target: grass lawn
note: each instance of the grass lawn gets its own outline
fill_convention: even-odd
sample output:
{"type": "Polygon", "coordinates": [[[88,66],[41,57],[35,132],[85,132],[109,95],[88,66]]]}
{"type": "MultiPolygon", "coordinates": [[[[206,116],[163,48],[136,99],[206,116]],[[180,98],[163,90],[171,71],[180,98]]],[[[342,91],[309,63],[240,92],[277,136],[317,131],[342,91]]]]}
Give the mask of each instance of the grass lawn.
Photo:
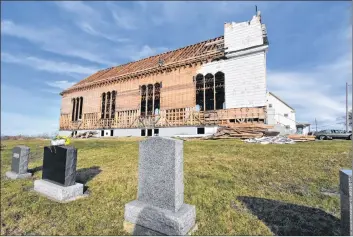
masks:
{"type": "MultiPolygon", "coordinates": [[[[206,141],[184,141],[184,165],[185,203],[196,206],[198,229],[195,235],[339,235],[340,217],[340,205],[338,193],[339,181],[339,168],[352,168],[350,141],[330,141],[299,143],[292,145],[274,145],[246,144],[238,140],[210,140],[206,141]]],[[[135,199],[137,194],[138,162],[138,138],[126,138],[124,139],[101,139],[73,140],[73,145],[78,149],[77,180],[88,187],[88,197],[64,204],[54,202],[36,194],[32,190],[34,180],[41,178],[41,173],[43,147],[49,144],[49,140],[1,141],[7,147],[1,153],[1,235],[126,235],[123,230],[124,205],[135,199]],[[11,148],[21,144],[30,146],[32,155],[28,168],[35,170],[33,178],[28,180],[5,180],[5,172],[11,169],[11,148]]]]}

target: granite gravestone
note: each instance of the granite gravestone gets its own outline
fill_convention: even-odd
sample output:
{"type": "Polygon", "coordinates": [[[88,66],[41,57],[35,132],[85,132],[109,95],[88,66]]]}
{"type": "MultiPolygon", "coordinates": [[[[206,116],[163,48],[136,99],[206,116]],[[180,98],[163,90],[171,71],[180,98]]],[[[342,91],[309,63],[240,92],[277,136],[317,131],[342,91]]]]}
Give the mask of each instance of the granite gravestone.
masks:
{"type": "Polygon", "coordinates": [[[30,153],[30,148],[26,146],[21,145],[13,148],[12,153],[12,158],[11,171],[5,173],[8,178],[15,179],[20,179],[27,178],[32,176],[32,174],[28,172],[28,164],[30,153]]]}
{"type": "Polygon", "coordinates": [[[77,155],[77,151],[74,147],[66,146],[51,146],[44,148],[44,153],[43,168],[42,179],[57,183],[66,187],[70,186],[75,184],[76,172],[77,155]]]}
{"type": "Polygon", "coordinates": [[[83,195],[83,184],[75,183],[76,177],[77,149],[71,146],[48,146],[44,148],[44,156],[43,165],[42,180],[36,180],[34,184],[34,190],[58,201],[68,201],[73,200],[77,197],[83,195]]]}
{"type": "Polygon", "coordinates": [[[341,216],[341,234],[345,236],[352,236],[353,234],[353,226],[352,222],[353,216],[353,212],[352,201],[353,203],[352,194],[352,170],[340,170],[340,194],[341,216]]]}
{"type": "Polygon", "coordinates": [[[139,172],[137,200],[130,202],[125,205],[125,214],[124,229],[134,235],[185,235],[196,228],[195,222],[196,216],[195,206],[184,204],[183,162],[183,141],[168,138],[152,137],[144,141],[141,141],[139,147],[139,172]]]}

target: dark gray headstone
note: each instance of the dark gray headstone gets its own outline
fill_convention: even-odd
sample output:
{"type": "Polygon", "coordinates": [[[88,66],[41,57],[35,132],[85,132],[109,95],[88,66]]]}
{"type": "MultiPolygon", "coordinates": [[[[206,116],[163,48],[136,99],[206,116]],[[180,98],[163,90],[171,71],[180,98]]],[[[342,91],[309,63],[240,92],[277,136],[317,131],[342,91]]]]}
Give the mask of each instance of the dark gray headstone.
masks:
{"type": "Polygon", "coordinates": [[[23,174],[27,173],[28,167],[28,163],[30,152],[30,148],[26,146],[21,145],[13,148],[12,156],[12,160],[11,171],[17,174],[23,174]]]}
{"type": "Polygon", "coordinates": [[[77,149],[71,146],[48,146],[44,148],[44,153],[43,168],[42,179],[50,181],[58,184],[64,186],[68,186],[75,185],[76,173],[77,153],[77,149]]]}
{"type": "Polygon", "coordinates": [[[353,210],[352,201],[353,203],[352,194],[352,170],[340,170],[340,193],[341,215],[341,235],[348,236],[352,236],[353,234],[353,226],[352,222],[353,216],[353,210]]]}
{"type": "Polygon", "coordinates": [[[138,193],[138,200],[157,207],[170,210],[174,212],[178,211],[183,203],[184,194],[183,173],[183,142],[179,140],[158,137],[154,137],[140,142],[139,147],[139,170],[138,193]]]}

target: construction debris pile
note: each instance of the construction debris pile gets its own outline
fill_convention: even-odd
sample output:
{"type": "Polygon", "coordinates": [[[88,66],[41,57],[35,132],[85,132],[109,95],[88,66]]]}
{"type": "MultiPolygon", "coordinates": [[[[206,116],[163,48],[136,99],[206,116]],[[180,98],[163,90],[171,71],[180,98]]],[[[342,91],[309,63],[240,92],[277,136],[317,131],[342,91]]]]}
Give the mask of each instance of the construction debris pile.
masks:
{"type": "Polygon", "coordinates": [[[276,136],[274,137],[268,137],[256,138],[252,138],[244,140],[247,143],[251,143],[268,144],[295,144],[295,141],[285,136],[276,136]]]}
{"type": "Polygon", "coordinates": [[[93,137],[97,134],[99,133],[94,131],[93,131],[90,131],[86,132],[74,135],[73,137],[76,138],[83,138],[81,139],[85,138],[88,138],[93,137]]]}
{"type": "Polygon", "coordinates": [[[260,124],[228,124],[225,126],[221,126],[223,127],[218,128],[217,132],[211,136],[204,138],[207,139],[217,139],[238,138],[244,139],[251,138],[260,138],[264,136],[275,136],[279,134],[279,132],[268,131],[269,128],[273,128],[274,127],[270,125],[260,124]]]}
{"type": "Polygon", "coordinates": [[[309,135],[293,134],[292,135],[288,135],[287,137],[297,142],[306,141],[315,141],[316,137],[317,136],[309,135]]]}
{"type": "Polygon", "coordinates": [[[268,131],[273,128],[273,126],[264,124],[256,124],[242,123],[238,124],[228,124],[219,128],[216,133],[210,136],[202,138],[207,140],[228,139],[232,139],[236,138],[243,139],[247,139],[244,141],[248,143],[271,144],[293,144],[296,142],[315,141],[315,136],[311,136],[296,134],[285,136],[279,136],[279,132],[275,131],[268,131]]]}

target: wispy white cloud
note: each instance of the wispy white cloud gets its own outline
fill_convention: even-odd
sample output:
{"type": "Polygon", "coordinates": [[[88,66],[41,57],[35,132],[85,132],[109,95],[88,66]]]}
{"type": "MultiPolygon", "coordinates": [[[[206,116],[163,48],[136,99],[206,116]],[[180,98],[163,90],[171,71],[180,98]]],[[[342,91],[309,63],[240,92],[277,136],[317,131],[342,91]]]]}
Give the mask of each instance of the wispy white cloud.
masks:
{"type": "Polygon", "coordinates": [[[151,56],[164,52],[168,51],[168,48],[164,47],[151,47],[147,45],[145,45],[140,48],[141,49],[135,49],[135,47],[133,47],[131,48],[131,52],[128,54],[130,55],[129,57],[133,60],[137,60],[151,56]]]}
{"type": "Polygon", "coordinates": [[[306,122],[313,122],[315,118],[319,121],[321,125],[325,124],[333,127],[337,126],[337,118],[345,114],[345,97],[344,86],[345,82],[351,79],[352,72],[351,59],[347,55],[343,55],[336,60],[327,64],[317,66],[311,70],[295,71],[280,71],[276,70],[268,71],[268,85],[269,91],[273,92],[295,108],[297,119],[306,122]],[[341,94],[336,92],[343,89],[341,94]]]}
{"type": "Polygon", "coordinates": [[[115,5],[110,5],[112,15],[115,21],[116,25],[124,29],[131,30],[133,30],[138,28],[137,23],[137,19],[135,13],[127,9],[125,9],[114,4],[115,5]]]}
{"type": "Polygon", "coordinates": [[[54,3],[63,10],[67,12],[71,13],[71,16],[74,20],[74,22],[77,26],[80,29],[84,32],[91,35],[101,37],[107,40],[114,42],[121,43],[130,41],[128,38],[120,37],[113,33],[112,33],[111,29],[114,28],[114,25],[108,21],[103,20],[104,15],[101,11],[95,9],[81,1],[61,1],[54,3]]]}
{"type": "Polygon", "coordinates": [[[28,66],[34,69],[44,71],[55,73],[67,74],[74,73],[80,74],[87,75],[95,73],[95,72],[99,70],[95,68],[91,68],[69,63],[63,62],[57,62],[38,58],[30,56],[13,55],[8,53],[3,52],[5,53],[1,53],[1,60],[2,62],[18,64],[28,66]]]}
{"type": "Polygon", "coordinates": [[[122,38],[112,35],[107,34],[99,31],[95,29],[87,22],[77,21],[76,24],[81,30],[89,34],[94,36],[98,36],[114,42],[121,43],[130,42],[130,39],[126,38],[122,38]]]}
{"type": "Polygon", "coordinates": [[[46,84],[52,87],[57,88],[64,90],[74,85],[77,82],[70,82],[66,80],[61,80],[63,81],[46,82],[46,84]]]}
{"type": "Polygon", "coordinates": [[[88,15],[92,17],[98,17],[96,13],[93,8],[92,8],[81,1],[58,1],[60,2],[55,2],[56,5],[68,11],[78,15],[82,15],[84,16],[88,15]]]}
{"type": "Polygon", "coordinates": [[[1,34],[15,37],[25,39],[31,42],[36,44],[44,50],[55,53],[61,55],[75,57],[79,58],[96,63],[105,64],[110,66],[115,64],[115,63],[105,59],[101,56],[102,52],[97,49],[96,45],[91,44],[87,41],[79,40],[75,37],[75,34],[69,35],[71,34],[63,30],[55,27],[47,28],[41,28],[29,25],[23,25],[17,24],[9,20],[1,20],[1,34]]]}
{"type": "Polygon", "coordinates": [[[217,19],[224,17],[225,15],[234,16],[246,8],[256,5],[261,5],[261,8],[266,8],[264,7],[268,4],[261,2],[256,3],[252,2],[243,2],[221,1],[214,2],[210,1],[199,2],[185,1],[159,1],[155,2],[137,2],[140,11],[139,15],[144,15],[146,21],[151,22],[156,25],[171,24],[181,24],[185,25],[194,24],[198,19],[202,18],[202,25],[207,25],[208,20],[211,22],[217,19]]]}

